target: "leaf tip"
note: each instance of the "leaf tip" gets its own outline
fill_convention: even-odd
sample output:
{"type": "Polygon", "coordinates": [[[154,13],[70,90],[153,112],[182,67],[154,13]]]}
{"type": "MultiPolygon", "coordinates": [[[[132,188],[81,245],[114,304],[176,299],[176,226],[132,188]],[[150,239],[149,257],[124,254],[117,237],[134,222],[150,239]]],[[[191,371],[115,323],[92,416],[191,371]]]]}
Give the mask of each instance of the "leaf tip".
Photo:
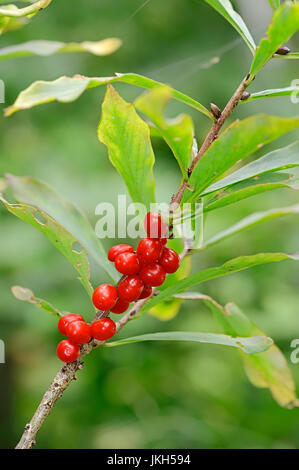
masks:
{"type": "Polygon", "coordinates": [[[11,291],[15,298],[22,301],[30,301],[34,296],[33,292],[30,289],[19,286],[12,286],[11,289],[11,291]]]}

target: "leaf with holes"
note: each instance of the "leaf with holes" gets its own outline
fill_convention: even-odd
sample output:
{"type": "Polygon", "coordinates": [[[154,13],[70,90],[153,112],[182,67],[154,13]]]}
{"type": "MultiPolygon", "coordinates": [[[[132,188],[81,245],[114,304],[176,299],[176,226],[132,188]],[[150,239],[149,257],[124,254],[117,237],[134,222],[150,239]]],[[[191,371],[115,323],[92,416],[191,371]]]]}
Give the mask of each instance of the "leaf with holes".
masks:
{"type": "Polygon", "coordinates": [[[97,238],[94,230],[85,216],[75,205],[63,198],[48,185],[38,180],[31,177],[17,177],[13,175],[6,175],[6,179],[7,187],[13,191],[13,195],[16,200],[21,203],[29,204],[51,216],[61,227],[65,228],[84,249],[90,258],[94,260],[97,265],[102,268],[113,281],[117,282],[119,277],[112,265],[108,262],[106,253],[100,240],[97,238]]]}
{"type": "Polygon", "coordinates": [[[28,204],[11,204],[4,199],[2,195],[0,195],[0,200],[9,212],[26,222],[32,225],[45,235],[48,240],[59,250],[72,265],[79,274],[79,278],[89,295],[92,296],[93,290],[89,280],[89,266],[87,253],[84,249],[79,253],[74,250],[74,246],[77,242],[77,239],[48,214],[37,208],[28,204]]]}
{"type": "Polygon", "coordinates": [[[171,88],[162,85],[160,88],[156,88],[139,96],[135,101],[134,104],[137,110],[141,111],[156,127],[156,128],[171,149],[180,167],[183,176],[187,176],[187,170],[189,166],[190,162],[194,136],[194,126],[191,117],[185,114],[181,114],[175,118],[169,119],[164,116],[166,106],[171,99],[173,95],[171,88]]]}
{"type": "Polygon", "coordinates": [[[107,146],[110,160],[113,165],[121,175],[125,182],[133,202],[142,203],[149,209],[151,203],[155,203],[155,181],[153,173],[153,167],[155,159],[150,139],[150,133],[148,125],[139,117],[133,105],[124,101],[112,86],[108,85],[104,101],[102,105],[102,114],[100,123],[98,129],[98,139],[107,146]]]}

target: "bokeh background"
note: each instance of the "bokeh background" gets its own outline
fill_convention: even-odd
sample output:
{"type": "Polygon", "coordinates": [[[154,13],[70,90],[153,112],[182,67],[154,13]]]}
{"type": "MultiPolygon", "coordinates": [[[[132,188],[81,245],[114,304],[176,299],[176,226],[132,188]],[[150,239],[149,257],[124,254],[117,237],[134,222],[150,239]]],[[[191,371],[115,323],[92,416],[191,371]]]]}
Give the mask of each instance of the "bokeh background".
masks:
{"type": "MultiPolygon", "coordinates": [[[[149,343],[96,351],[86,359],[86,366],[55,408],[38,436],[38,448],[295,448],[299,446],[299,410],[284,410],[276,404],[267,390],[256,389],[248,382],[236,351],[215,346],[178,343],[149,343]]],[[[56,1],[23,28],[0,37],[2,47],[34,39],[69,41],[96,40],[114,36],[123,39],[123,47],[113,55],[104,58],[80,54],[15,59],[1,63],[1,77],[6,83],[6,105],[12,104],[18,92],[37,79],[50,79],[77,73],[93,76],[108,76],[116,72],[137,72],[170,84],[207,105],[212,101],[222,107],[249,68],[250,56],[246,46],[229,24],[202,0],[112,0],[56,1]]],[[[13,447],[60,365],[54,352],[59,338],[56,320],[34,307],[15,300],[9,290],[12,285],[26,286],[62,310],[82,313],[91,319],[91,305],[72,268],[38,231],[9,214],[0,207],[0,337],[6,344],[6,365],[0,364],[0,448],[13,447]]],[[[78,101],[66,105],[54,103],[19,113],[8,119],[0,118],[0,174],[32,175],[49,183],[64,196],[78,204],[95,224],[94,208],[101,201],[116,201],[117,193],[126,192],[122,181],[108,161],[106,148],[97,141],[96,131],[105,87],[85,92],[78,101]]],[[[204,284],[199,289],[222,303],[233,301],[283,349],[290,364],[291,340],[299,336],[299,266],[294,262],[286,261],[280,264],[267,265],[204,284]]],[[[273,221],[241,234],[204,253],[195,255],[193,269],[214,266],[240,254],[251,254],[262,251],[299,251],[298,218],[294,216],[273,221]]],[[[184,303],[178,316],[170,322],[163,322],[147,314],[123,330],[120,336],[170,330],[220,331],[208,311],[201,302],[184,303]]],[[[278,190],[217,211],[205,221],[205,236],[212,234],[256,210],[286,206],[298,202],[298,192],[278,190]]],[[[167,146],[162,141],[154,140],[155,170],[159,200],[167,201],[177,187],[180,177],[178,167],[167,146]]],[[[298,78],[297,61],[273,60],[259,75],[252,86],[252,90],[289,86],[292,80],[298,78]]],[[[266,0],[240,0],[235,2],[257,41],[262,36],[271,17],[271,10],[266,0]]],[[[261,111],[286,116],[298,114],[298,107],[286,97],[239,106],[234,116],[241,118],[261,111]]],[[[195,121],[197,138],[201,141],[211,124],[204,116],[176,102],[168,108],[171,116],[183,111],[190,113],[195,121]]],[[[125,85],[116,85],[122,96],[131,101],[141,91],[125,85]]],[[[267,150],[292,142],[294,135],[289,134],[268,146],[267,150]]],[[[299,388],[299,365],[290,365],[299,388]]],[[[93,283],[106,281],[105,276],[98,271],[93,283]]],[[[293,38],[292,49],[299,48],[298,38],[293,38]]],[[[108,249],[114,242],[105,239],[104,244],[108,249]]]]}

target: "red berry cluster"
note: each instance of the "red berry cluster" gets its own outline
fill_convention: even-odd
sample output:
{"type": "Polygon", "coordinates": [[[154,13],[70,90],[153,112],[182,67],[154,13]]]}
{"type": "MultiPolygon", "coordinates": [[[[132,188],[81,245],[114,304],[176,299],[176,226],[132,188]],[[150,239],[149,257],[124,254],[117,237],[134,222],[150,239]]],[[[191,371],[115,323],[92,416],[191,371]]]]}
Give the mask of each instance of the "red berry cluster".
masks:
{"type": "Polygon", "coordinates": [[[114,263],[117,270],[124,276],[117,287],[109,284],[102,284],[95,289],[93,296],[93,302],[96,308],[103,311],[111,310],[111,312],[119,314],[123,313],[128,309],[130,302],[146,298],[152,294],[152,287],[156,287],[162,285],[165,280],[167,273],[174,273],[178,268],[180,263],[180,259],[177,253],[173,250],[166,247],[167,239],[165,236],[167,232],[167,227],[162,220],[160,214],[150,212],[145,216],[144,226],[148,237],[141,240],[135,253],[132,246],[125,244],[114,245],[108,252],[108,259],[114,263]]]}
{"type": "Polygon", "coordinates": [[[80,345],[88,343],[93,338],[103,341],[111,338],[115,334],[116,330],[115,322],[109,318],[104,318],[94,321],[91,325],[87,324],[82,316],[78,314],[68,314],[61,317],[58,323],[58,329],[60,333],[68,337],[58,344],[57,353],[58,358],[64,362],[69,363],[73,362],[77,360],[80,352],[80,345]]]}
{"type": "MultiPolygon", "coordinates": [[[[180,258],[175,251],[166,247],[167,241],[166,235],[167,227],[163,222],[159,214],[150,212],[146,215],[144,223],[147,237],[141,240],[135,253],[132,246],[125,244],[114,245],[108,252],[108,259],[115,263],[115,267],[123,276],[117,287],[109,284],[102,284],[95,289],[92,300],[96,308],[102,311],[110,311],[116,314],[124,313],[128,308],[131,302],[149,297],[152,292],[152,288],[162,285],[168,273],[174,273],[179,268],[180,258]]],[[[57,355],[64,362],[69,363],[78,359],[80,352],[80,345],[87,343],[93,338],[102,341],[108,340],[116,334],[116,325],[114,321],[107,317],[96,320],[90,325],[86,323],[83,317],[77,314],[69,314],[64,316],[59,320],[58,327],[60,333],[68,337],[58,344],[57,355]]]]}

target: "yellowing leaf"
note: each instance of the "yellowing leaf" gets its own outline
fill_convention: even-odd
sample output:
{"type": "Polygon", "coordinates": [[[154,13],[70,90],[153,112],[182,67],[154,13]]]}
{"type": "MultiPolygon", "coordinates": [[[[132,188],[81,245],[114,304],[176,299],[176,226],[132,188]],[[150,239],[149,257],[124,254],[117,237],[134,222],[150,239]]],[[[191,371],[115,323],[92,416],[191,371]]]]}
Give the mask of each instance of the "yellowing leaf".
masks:
{"type": "Polygon", "coordinates": [[[16,45],[7,47],[0,49],[0,61],[13,58],[36,55],[41,56],[49,56],[56,53],[87,52],[91,53],[98,56],[103,56],[111,54],[117,50],[118,50],[122,43],[120,39],[114,38],[108,38],[103,40],[91,42],[92,41],[86,41],[79,43],[71,42],[73,43],[66,43],[54,41],[38,40],[31,41],[16,45]]]}

